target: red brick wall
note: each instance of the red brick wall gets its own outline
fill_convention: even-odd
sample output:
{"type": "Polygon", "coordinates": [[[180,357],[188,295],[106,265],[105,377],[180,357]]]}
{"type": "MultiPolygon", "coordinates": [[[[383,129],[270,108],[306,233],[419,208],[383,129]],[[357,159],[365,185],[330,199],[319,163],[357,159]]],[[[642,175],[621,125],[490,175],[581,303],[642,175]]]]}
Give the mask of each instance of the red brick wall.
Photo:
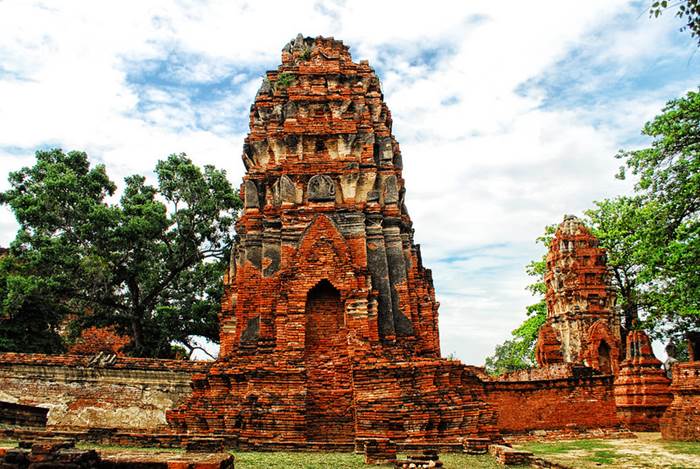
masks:
{"type": "Polygon", "coordinates": [[[49,427],[68,429],[115,428],[127,431],[162,431],[166,425],[165,412],[183,401],[190,393],[190,379],[194,371],[206,371],[211,363],[167,360],[120,358],[108,365],[91,365],[89,356],[68,355],[58,356],[35,354],[0,354],[0,401],[36,406],[49,409],[48,422],[49,427]]]}
{"type": "Polygon", "coordinates": [[[580,430],[599,428],[614,427],[619,425],[613,392],[612,376],[593,376],[577,378],[559,378],[544,380],[522,381],[493,381],[485,383],[485,400],[495,405],[498,411],[498,428],[503,434],[514,433],[523,433],[535,430],[575,429],[580,430]]]}
{"type": "Polygon", "coordinates": [[[672,384],[673,400],[661,419],[660,424],[662,438],[672,440],[700,441],[700,361],[684,363],[677,363],[673,368],[672,384]]]}

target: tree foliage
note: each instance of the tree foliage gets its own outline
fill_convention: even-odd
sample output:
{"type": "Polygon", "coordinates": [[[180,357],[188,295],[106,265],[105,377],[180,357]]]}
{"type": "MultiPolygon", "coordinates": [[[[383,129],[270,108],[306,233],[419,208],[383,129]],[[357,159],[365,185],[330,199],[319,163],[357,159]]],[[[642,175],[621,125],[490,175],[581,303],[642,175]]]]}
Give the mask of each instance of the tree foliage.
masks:
{"type": "Polygon", "coordinates": [[[676,8],[675,16],[679,18],[685,23],[680,29],[681,32],[685,31],[689,31],[692,38],[697,39],[697,45],[700,46],[700,0],[685,0],[675,1],[662,0],[653,2],[649,10],[651,17],[658,17],[666,10],[676,8]]]}
{"type": "Polygon", "coordinates": [[[527,319],[517,328],[511,332],[512,338],[495,347],[494,354],[486,358],[485,365],[486,371],[490,374],[497,375],[531,367],[535,365],[535,347],[539,330],[546,320],[547,310],[545,299],[546,287],[544,281],[544,276],[546,272],[546,255],[556,229],[556,225],[550,225],[545,228],[545,233],[536,240],[545,247],[545,251],[540,259],[530,262],[526,267],[527,274],[534,278],[534,282],[526,287],[538,301],[526,307],[527,319]]]}
{"type": "MultiPolygon", "coordinates": [[[[37,151],[35,165],[10,174],[11,189],[0,194],[0,202],[10,205],[21,227],[4,264],[3,314],[6,318],[19,307],[26,318],[39,314],[31,295],[39,296],[50,311],[41,322],[55,334],[67,317],[74,335],[87,326],[114,326],[132,339],[128,352],[133,355],[163,357],[172,356],[171,342],[177,341],[188,347],[190,335],[202,335],[213,340],[217,338],[216,311],[221,292],[218,285],[230,247],[232,227],[241,202],[223,172],[211,166],[199,167],[183,154],[171,155],[156,165],[157,187],[148,184],[143,176],[129,176],[119,203],[108,203],[107,198],[117,190],[102,165],[91,168],[85,152],[37,151]],[[18,296],[25,302],[16,302],[13,298],[18,296]]],[[[5,337],[16,320],[3,320],[0,336],[5,337]]]]}
{"type": "Polygon", "coordinates": [[[642,133],[652,139],[650,146],[637,150],[621,151],[617,156],[625,162],[618,176],[624,178],[629,171],[638,178],[634,198],[605,201],[597,207],[604,207],[603,218],[626,206],[626,214],[606,228],[611,234],[603,234],[604,246],[614,253],[622,246],[617,255],[620,260],[626,257],[636,282],[635,301],[643,309],[645,322],[655,336],[677,338],[688,330],[700,327],[700,222],[700,92],[691,91],[684,97],[670,101],[659,115],[645,125],[642,133]]]}

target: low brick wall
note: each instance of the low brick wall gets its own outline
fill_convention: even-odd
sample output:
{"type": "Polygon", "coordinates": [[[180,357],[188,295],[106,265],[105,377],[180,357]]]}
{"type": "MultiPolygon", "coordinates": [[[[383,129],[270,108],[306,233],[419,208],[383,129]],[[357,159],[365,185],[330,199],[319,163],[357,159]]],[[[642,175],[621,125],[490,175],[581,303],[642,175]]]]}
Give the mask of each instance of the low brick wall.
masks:
{"type": "Polygon", "coordinates": [[[595,375],[586,369],[559,367],[550,370],[546,369],[532,370],[496,378],[485,382],[485,399],[496,406],[498,410],[498,428],[504,436],[511,434],[523,434],[541,431],[564,430],[572,432],[584,432],[591,429],[617,428],[621,425],[616,413],[612,376],[595,375]]]}
{"type": "Polygon", "coordinates": [[[211,363],[170,360],[120,358],[100,362],[86,356],[25,354],[0,354],[0,401],[40,407],[48,409],[48,427],[57,429],[109,428],[130,431],[154,432],[167,428],[165,412],[181,403],[191,391],[190,382],[193,373],[206,371],[211,363]]]}
{"type": "Polygon", "coordinates": [[[0,424],[13,426],[34,427],[45,427],[47,423],[47,416],[48,410],[40,407],[24,405],[0,401],[0,424]]]}
{"type": "Polygon", "coordinates": [[[678,363],[673,366],[672,384],[671,389],[673,393],[673,401],[664,414],[660,421],[660,429],[663,438],[669,440],[700,441],[700,360],[686,363],[678,363]]]}
{"type": "Polygon", "coordinates": [[[489,448],[489,453],[495,458],[497,463],[506,466],[512,465],[525,466],[529,466],[534,453],[528,452],[530,451],[517,450],[507,446],[501,445],[491,445],[489,448]]]}

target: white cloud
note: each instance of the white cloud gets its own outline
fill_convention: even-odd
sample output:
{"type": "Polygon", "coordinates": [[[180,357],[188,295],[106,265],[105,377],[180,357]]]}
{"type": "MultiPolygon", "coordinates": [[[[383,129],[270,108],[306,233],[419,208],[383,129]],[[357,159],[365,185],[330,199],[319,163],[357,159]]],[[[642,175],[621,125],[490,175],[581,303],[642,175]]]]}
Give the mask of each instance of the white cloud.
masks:
{"type": "MultiPolygon", "coordinates": [[[[584,2],[553,1],[533,3],[473,1],[393,2],[169,2],[28,2],[7,0],[0,2],[0,154],[3,173],[31,163],[34,148],[50,145],[86,150],[95,160],[105,162],[114,181],[134,172],[150,173],[157,159],[184,150],[199,164],[211,163],[228,170],[232,182],[237,185],[244,170],[239,158],[250,106],[264,70],[276,67],[282,46],[297,34],[336,36],[350,46],[355,60],[367,59],[378,69],[404,157],[407,200],[426,265],[433,269],[441,308],[442,350],[477,365],[523,318],[525,305],[531,303],[522,267],[540,252],[534,241],[545,225],[560,220],[564,213],[581,213],[593,200],[628,190],[628,186],[612,179],[619,162],[611,158],[621,146],[637,141],[642,123],[657,113],[664,101],[691,88],[698,65],[688,61],[690,51],[678,46],[677,25],[670,15],[654,21],[647,20],[642,3],[604,0],[584,2]],[[649,68],[685,63],[686,76],[655,74],[649,68]],[[641,86],[632,78],[646,72],[658,86],[641,86]],[[463,260],[448,259],[468,254],[463,260]]],[[[7,210],[0,211],[0,245],[7,245],[16,231],[7,210]]]]}

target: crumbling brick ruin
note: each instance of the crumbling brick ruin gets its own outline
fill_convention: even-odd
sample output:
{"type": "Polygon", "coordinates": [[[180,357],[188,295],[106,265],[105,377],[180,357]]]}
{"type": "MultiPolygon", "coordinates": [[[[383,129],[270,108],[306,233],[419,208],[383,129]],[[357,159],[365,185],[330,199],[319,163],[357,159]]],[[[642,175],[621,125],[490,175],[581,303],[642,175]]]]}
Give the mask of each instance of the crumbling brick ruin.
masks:
{"type": "Polygon", "coordinates": [[[670,381],[661,368],[661,361],[654,356],[650,341],[647,335],[641,330],[630,331],[627,337],[626,358],[621,364],[615,380],[615,396],[618,414],[623,422],[633,431],[659,431],[659,420],[673,399],[670,388],[670,381]]]}
{"type": "Polygon", "coordinates": [[[547,321],[540,331],[536,351],[536,359],[540,366],[561,363],[583,364],[607,374],[617,374],[621,353],[619,316],[613,312],[614,294],[610,286],[605,251],[599,247],[598,241],[578,218],[567,215],[557,229],[546,258],[547,272],[545,276],[547,312],[547,321]]]}
{"type": "Polygon", "coordinates": [[[690,362],[674,364],[672,371],[672,384],[673,400],[661,419],[660,428],[663,438],[671,440],[700,441],[700,333],[691,331],[688,335],[688,343],[690,362]]]}
{"type": "Polygon", "coordinates": [[[104,429],[138,432],[158,432],[167,428],[165,412],[184,401],[189,393],[192,374],[205,372],[211,363],[187,361],[131,358],[100,354],[93,356],[24,354],[6,353],[0,355],[0,401],[31,407],[41,407],[44,412],[44,424],[53,430],[71,430],[104,429]]]}
{"type": "MultiPolygon", "coordinates": [[[[623,347],[604,251],[579,219],[567,215],[555,234],[547,259],[546,290],[547,316],[535,349],[539,367],[492,377],[482,369],[439,357],[438,309],[430,271],[424,268],[404,200],[401,151],[391,132],[391,115],[383,101],[379,80],[366,61],[354,63],[345,44],[330,38],[296,38],[284,48],[279,69],[268,72],[252,107],[243,158],[247,170],[241,188],[245,208],[237,224],[237,238],[225,276],[221,318],[221,353],[214,364],[118,357],[120,338],[102,332],[85,335],[81,351],[97,356],[0,354],[0,401],[7,401],[7,428],[0,429],[0,437],[19,439],[58,436],[104,444],[139,445],[220,451],[231,446],[246,449],[360,449],[374,462],[393,460],[397,450],[485,452],[493,441],[590,437],[633,437],[629,430],[660,430],[665,438],[700,440],[700,361],[675,365],[671,389],[643,331],[630,332],[623,347]]],[[[502,460],[524,460],[530,456],[502,448],[495,449],[502,460]]],[[[700,357],[700,336],[690,336],[691,360],[700,357]]],[[[29,451],[12,451],[10,457],[33,457],[29,451]]],[[[136,460],[156,464],[140,456],[128,457],[124,467],[136,460]]]]}
{"type": "Polygon", "coordinates": [[[464,436],[495,436],[496,411],[483,400],[483,385],[471,367],[439,358],[438,311],[430,271],[423,267],[419,247],[413,243],[413,227],[404,202],[401,151],[391,132],[391,114],[384,103],[379,80],[367,62],[353,63],[347,46],[331,38],[304,38],[299,36],[284,48],[279,69],[268,72],[251,109],[249,134],[242,155],[247,170],[241,189],[245,209],[237,225],[238,240],[232,255],[222,316],[221,354],[209,373],[195,376],[191,400],[167,416],[173,428],[181,432],[238,434],[240,444],[320,444],[351,447],[355,438],[384,437],[399,442],[438,442],[460,444],[464,436]]]}

